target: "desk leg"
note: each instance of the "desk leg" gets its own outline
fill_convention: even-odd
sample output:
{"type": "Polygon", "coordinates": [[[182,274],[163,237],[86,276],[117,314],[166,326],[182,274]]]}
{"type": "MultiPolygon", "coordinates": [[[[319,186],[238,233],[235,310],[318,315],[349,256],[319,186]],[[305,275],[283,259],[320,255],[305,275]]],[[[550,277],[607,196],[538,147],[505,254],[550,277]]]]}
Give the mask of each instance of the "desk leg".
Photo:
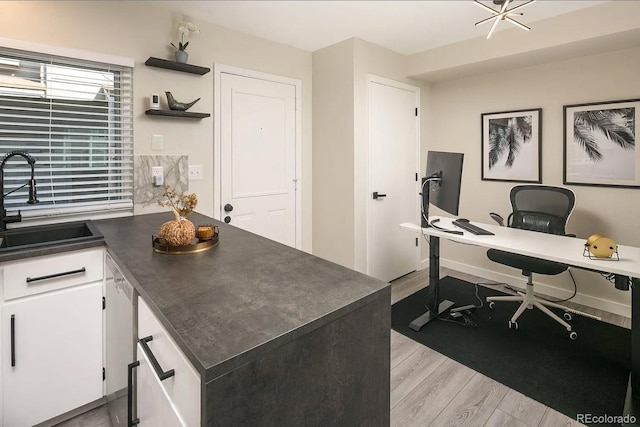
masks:
{"type": "Polygon", "coordinates": [[[631,290],[632,294],[631,333],[631,369],[624,409],[625,421],[622,425],[629,426],[638,426],[640,422],[640,278],[632,278],[632,286],[631,290]]]}
{"type": "Polygon", "coordinates": [[[422,327],[435,318],[436,317],[431,315],[433,310],[438,306],[438,315],[442,314],[453,306],[454,302],[446,300],[441,302],[439,300],[439,290],[440,282],[439,277],[440,273],[439,268],[439,257],[440,247],[439,237],[434,236],[430,236],[429,253],[429,288],[431,288],[427,302],[427,305],[431,311],[428,311],[412,321],[409,326],[409,328],[418,332],[422,327]]]}

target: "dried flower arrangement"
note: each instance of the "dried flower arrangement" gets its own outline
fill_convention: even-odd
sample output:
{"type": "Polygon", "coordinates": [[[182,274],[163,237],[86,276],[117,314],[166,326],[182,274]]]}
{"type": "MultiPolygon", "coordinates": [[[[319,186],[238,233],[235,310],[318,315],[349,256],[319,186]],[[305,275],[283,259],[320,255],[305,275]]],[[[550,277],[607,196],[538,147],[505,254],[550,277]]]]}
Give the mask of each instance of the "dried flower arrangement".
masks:
{"type": "Polygon", "coordinates": [[[180,217],[187,217],[194,210],[197,205],[197,197],[195,193],[188,194],[182,193],[178,195],[175,189],[168,185],[164,185],[164,192],[162,196],[166,198],[166,200],[159,200],[158,203],[160,206],[172,208],[180,217]]]}

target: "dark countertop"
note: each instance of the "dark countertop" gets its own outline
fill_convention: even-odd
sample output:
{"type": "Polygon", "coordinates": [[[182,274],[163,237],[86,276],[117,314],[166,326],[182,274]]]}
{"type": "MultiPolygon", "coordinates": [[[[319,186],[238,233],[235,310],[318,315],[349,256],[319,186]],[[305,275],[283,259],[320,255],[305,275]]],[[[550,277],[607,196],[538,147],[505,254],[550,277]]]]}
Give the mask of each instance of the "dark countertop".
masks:
{"type": "Polygon", "coordinates": [[[380,296],[379,291],[390,295],[389,284],[322,259],[195,213],[188,218],[195,224],[210,223],[220,226],[220,245],[203,252],[179,255],[158,254],[152,250],[152,235],[156,235],[162,223],[172,219],[172,213],[163,213],[94,221],[104,236],[107,248],[130,281],[150,307],[206,382],[259,358],[268,352],[328,323],[380,296]]]}

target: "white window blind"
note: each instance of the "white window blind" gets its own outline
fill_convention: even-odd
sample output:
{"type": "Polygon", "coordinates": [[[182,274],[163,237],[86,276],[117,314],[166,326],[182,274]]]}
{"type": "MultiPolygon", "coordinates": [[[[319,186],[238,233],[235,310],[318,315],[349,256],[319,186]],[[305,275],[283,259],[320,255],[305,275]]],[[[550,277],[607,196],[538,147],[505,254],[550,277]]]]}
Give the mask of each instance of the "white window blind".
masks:
{"type": "Polygon", "coordinates": [[[0,47],[0,157],[14,150],[25,151],[35,159],[35,174],[38,204],[27,205],[28,187],[17,189],[29,181],[31,169],[20,155],[9,159],[4,167],[4,194],[15,191],[5,197],[5,208],[9,211],[21,210],[23,217],[35,219],[60,215],[76,215],[111,212],[132,213],[133,155],[132,67],[101,63],[0,47]]]}

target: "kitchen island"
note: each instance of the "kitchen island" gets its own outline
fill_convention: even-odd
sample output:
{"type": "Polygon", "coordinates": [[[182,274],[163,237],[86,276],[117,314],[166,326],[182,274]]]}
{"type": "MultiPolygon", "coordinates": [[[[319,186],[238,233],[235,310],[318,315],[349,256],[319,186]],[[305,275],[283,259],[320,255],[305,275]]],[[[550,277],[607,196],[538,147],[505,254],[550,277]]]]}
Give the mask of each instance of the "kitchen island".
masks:
{"type": "Polygon", "coordinates": [[[390,383],[390,289],[389,284],[311,255],[195,213],[188,218],[196,224],[211,223],[220,227],[220,244],[201,253],[174,255],[155,253],[152,248],[152,235],[156,234],[162,223],[171,219],[170,212],[94,221],[104,236],[107,249],[157,318],[201,377],[201,424],[208,426],[268,426],[389,425],[390,383]]]}

